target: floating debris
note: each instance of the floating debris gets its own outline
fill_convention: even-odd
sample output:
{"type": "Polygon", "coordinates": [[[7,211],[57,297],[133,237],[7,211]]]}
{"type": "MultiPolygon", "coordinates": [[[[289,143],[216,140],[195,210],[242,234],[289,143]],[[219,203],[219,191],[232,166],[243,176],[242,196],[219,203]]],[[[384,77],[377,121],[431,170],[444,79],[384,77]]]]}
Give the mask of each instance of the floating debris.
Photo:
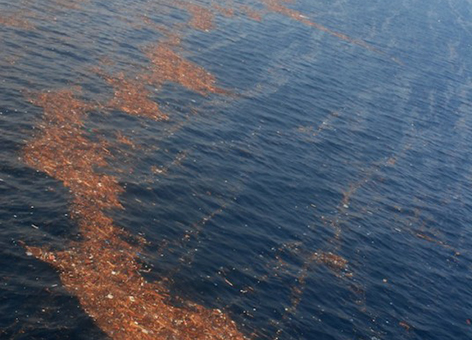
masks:
{"type": "Polygon", "coordinates": [[[180,45],[181,41],[181,36],[178,29],[182,28],[182,24],[174,25],[174,27],[170,29],[162,24],[155,23],[152,19],[145,15],[142,15],[141,18],[146,25],[146,28],[153,29],[163,34],[166,38],[166,44],[172,46],[176,46],[180,45]]]}
{"type": "Polygon", "coordinates": [[[316,252],[315,254],[314,252],[314,258],[317,262],[322,263],[328,266],[328,267],[336,272],[340,272],[345,271],[348,269],[348,261],[342,257],[338,255],[328,252],[327,253],[321,252],[320,253],[316,252]]]}
{"type": "Polygon", "coordinates": [[[317,23],[310,20],[300,12],[289,8],[283,5],[285,3],[289,3],[292,1],[276,0],[262,0],[262,1],[270,12],[277,13],[284,15],[292,19],[300,22],[308,26],[313,27],[319,30],[336,37],[342,40],[350,43],[364,48],[373,52],[382,54],[384,53],[370,45],[361,40],[351,38],[345,34],[334,31],[322,25],[317,23]]]}
{"type": "Polygon", "coordinates": [[[332,129],[332,124],[335,119],[339,117],[340,114],[339,111],[334,111],[329,113],[326,117],[319,125],[316,129],[312,126],[300,126],[297,130],[298,132],[309,135],[313,138],[315,138],[321,133],[325,130],[330,129],[332,129]]]}
{"type": "Polygon", "coordinates": [[[147,90],[145,85],[137,79],[130,79],[125,76],[124,73],[120,73],[114,77],[103,75],[108,84],[114,88],[114,98],[108,102],[107,106],[124,112],[131,115],[139,116],[149,118],[155,120],[166,120],[170,119],[167,115],[161,112],[157,103],[150,99],[150,92],[147,90]]]}
{"type": "Polygon", "coordinates": [[[24,14],[16,13],[8,15],[4,14],[0,14],[0,26],[4,26],[22,29],[27,30],[31,30],[35,29],[35,25],[31,24],[29,20],[25,19],[24,14]]]}
{"type": "Polygon", "coordinates": [[[159,166],[161,167],[156,166],[152,166],[150,171],[154,174],[159,175],[166,174],[169,170],[172,167],[181,165],[182,161],[187,157],[188,151],[181,151],[183,152],[179,152],[172,162],[166,166],[159,166]]]}
{"type": "Polygon", "coordinates": [[[114,339],[244,339],[233,321],[221,311],[208,309],[198,305],[182,301],[179,308],[169,302],[167,289],[156,283],[148,283],[139,272],[143,268],[137,260],[137,254],[141,252],[141,242],[135,245],[124,240],[133,236],[115,226],[112,219],[105,215],[105,210],[122,207],[118,197],[123,190],[115,177],[99,173],[97,167],[106,167],[110,153],[102,144],[90,141],[83,131],[84,120],[93,106],[75,98],[75,93],[71,89],[40,94],[29,99],[32,103],[44,108],[44,119],[38,126],[40,132],[25,147],[23,156],[26,163],[60,181],[69,188],[73,198],[72,215],[79,225],[81,240],[74,242],[64,251],[55,251],[44,248],[26,246],[27,255],[36,257],[50,264],[59,271],[61,280],[65,287],[78,298],[82,307],[105,333],[114,339]]]}
{"type": "Polygon", "coordinates": [[[135,143],[132,140],[125,136],[120,132],[119,131],[116,135],[116,140],[120,143],[124,145],[130,146],[132,149],[136,149],[137,147],[135,143]]]}
{"type": "Polygon", "coordinates": [[[156,46],[151,47],[146,49],[146,54],[153,65],[149,68],[149,72],[142,77],[148,84],[159,85],[168,82],[172,82],[180,84],[188,89],[201,94],[206,95],[210,93],[228,94],[228,92],[216,86],[216,78],[202,67],[195,64],[185,59],[172,50],[167,43],[161,43],[156,46]]]}
{"type": "Polygon", "coordinates": [[[261,22],[263,18],[263,14],[262,12],[250,7],[246,5],[241,5],[239,8],[240,11],[249,18],[255,21],[260,22],[261,22]]]}
{"type": "MultiPolygon", "coordinates": [[[[416,231],[416,237],[418,238],[434,244],[438,245],[443,248],[452,252],[456,257],[461,255],[461,253],[451,246],[445,242],[427,235],[426,233],[422,231],[418,231],[417,233],[416,231]]],[[[424,229],[424,225],[423,228],[421,229],[424,229]]]]}
{"type": "Polygon", "coordinates": [[[216,11],[224,16],[229,18],[234,17],[235,13],[233,8],[224,7],[218,4],[214,3],[212,6],[216,11]]]}
{"type": "Polygon", "coordinates": [[[400,321],[399,324],[402,327],[407,331],[410,331],[412,327],[407,323],[404,321],[400,321]]]}
{"type": "Polygon", "coordinates": [[[114,176],[96,173],[94,168],[107,166],[106,157],[111,156],[105,143],[93,142],[87,139],[82,129],[87,113],[93,106],[76,99],[72,90],[64,90],[62,91],[43,93],[29,100],[34,104],[44,108],[44,120],[38,127],[40,132],[24,149],[23,158],[28,165],[44,172],[50,176],[63,182],[66,187],[70,188],[73,195],[73,215],[81,215],[83,210],[87,208],[91,202],[99,209],[105,209],[121,207],[118,196],[123,190],[114,176]]]}
{"type": "Polygon", "coordinates": [[[91,0],[51,0],[51,2],[53,5],[67,9],[80,9],[81,7],[84,3],[87,3],[91,0]]]}
{"type": "MultiPolygon", "coordinates": [[[[110,209],[123,209],[118,197],[123,191],[116,176],[105,174],[101,169],[111,170],[107,159],[112,157],[107,142],[94,142],[82,128],[89,112],[98,107],[77,99],[74,90],[63,90],[36,95],[30,98],[31,103],[44,108],[44,119],[38,126],[39,133],[24,147],[24,160],[30,166],[62,182],[70,191],[72,198],[71,213],[79,227],[81,240],[70,243],[66,250],[60,251],[36,247],[26,247],[26,254],[45,261],[58,270],[64,286],[77,297],[84,310],[109,337],[117,339],[245,339],[244,335],[238,330],[236,324],[223,312],[173,298],[179,301],[179,307],[169,301],[169,292],[162,284],[147,282],[140,273],[143,268],[137,259],[146,241],[134,237],[116,226],[113,221],[105,212],[110,209]],[[129,238],[138,242],[128,242],[129,238]]],[[[159,86],[167,82],[173,82],[202,95],[213,93],[224,94],[228,92],[216,86],[216,78],[202,67],[186,59],[176,51],[182,40],[180,35],[158,25],[145,16],[144,21],[150,27],[162,31],[168,40],[144,50],[151,63],[146,71],[133,78],[122,73],[113,76],[101,75],[114,90],[114,96],[104,107],[120,110],[128,114],[164,121],[168,116],[159,111],[159,105],[151,99],[146,85],[159,86]]],[[[348,261],[340,256],[330,252],[317,252],[307,257],[297,278],[298,284],[292,287],[291,304],[286,313],[294,312],[300,303],[312,263],[324,264],[338,275],[353,276],[348,271],[348,261]]],[[[300,13],[284,6],[289,0],[263,0],[269,10],[286,16],[354,44],[375,50],[365,43],[348,37],[311,21],[300,13]]],[[[204,7],[180,1],[176,4],[191,14],[189,25],[195,29],[207,31],[214,27],[214,14],[212,10],[204,7]]],[[[187,243],[192,239],[197,239],[205,224],[226,209],[229,203],[225,203],[193,226],[192,230],[183,236],[182,241],[187,243]]],[[[239,9],[253,20],[261,21],[265,13],[242,5],[239,9]]],[[[213,5],[214,10],[228,17],[234,16],[234,9],[213,5]]],[[[81,1],[63,0],[53,0],[76,9],[81,1]]],[[[195,251],[191,250],[180,259],[185,263],[192,263],[195,251]]],[[[12,19],[0,18],[0,25],[22,26],[12,19]]],[[[117,141],[134,148],[134,143],[118,133],[117,141]]],[[[354,187],[344,197],[342,207],[347,208],[350,196],[359,188],[354,187]]],[[[152,167],[152,171],[157,173],[167,169],[152,167]]],[[[233,287],[233,283],[224,277],[226,284],[233,287]]],[[[251,288],[241,289],[244,294],[251,288]]]]}
{"type": "MultiPolygon", "coordinates": [[[[341,256],[328,252],[316,252],[312,253],[304,251],[300,248],[303,244],[296,241],[295,243],[287,244],[277,250],[275,257],[278,263],[274,270],[279,271],[284,268],[288,267],[288,263],[282,259],[282,254],[286,252],[291,256],[295,255],[304,261],[294,281],[296,281],[291,288],[290,297],[290,304],[285,308],[281,318],[277,323],[278,327],[273,338],[275,340],[281,338],[287,323],[291,320],[291,316],[296,312],[301,302],[309,274],[316,263],[325,265],[334,272],[337,277],[345,279],[352,279],[353,273],[349,271],[348,261],[341,256]]],[[[350,288],[357,294],[362,290],[358,285],[351,285],[350,288]]],[[[278,276],[278,273],[273,276],[278,276]]]]}
{"type": "Polygon", "coordinates": [[[208,31],[214,28],[214,13],[209,9],[205,7],[198,5],[186,2],[180,1],[175,1],[175,5],[176,5],[186,10],[191,16],[189,23],[190,26],[195,29],[204,31],[208,31]]]}

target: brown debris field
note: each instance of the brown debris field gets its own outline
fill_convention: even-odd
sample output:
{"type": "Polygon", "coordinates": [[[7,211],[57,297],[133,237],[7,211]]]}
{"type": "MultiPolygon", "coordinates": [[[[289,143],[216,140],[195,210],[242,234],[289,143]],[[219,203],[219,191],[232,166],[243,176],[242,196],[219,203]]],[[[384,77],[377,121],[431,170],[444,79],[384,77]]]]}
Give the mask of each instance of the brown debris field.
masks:
{"type": "Polygon", "coordinates": [[[148,73],[142,76],[143,80],[152,85],[160,85],[166,82],[172,82],[180,84],[184,87],[199,94],[204,95],[211,93],[227,94],[229,92],[216,86],[216,78],[202,67],[185,59],[178,54],[166,43],[161,43],[146,49],[146,54],[152,63],[148,73]]]}
{"type": "Polygon", "coordinates": [[[150,99],[150,93],[144,84],[137,79],[130,79],[125,76],[124,73],[120,73],[114,77],[103,75],[108,84],[114,88],[114,97],[108,102],[107,106],[124,112],[130,115],[140,116],[156,120],[168,120],[169,117],[165,114],[161,112],[157,103],[150,99]]]}
{"type": "Polygon", "coordinates": [[[32,30],[36,27],[32,24],[20,14],[16,13],[17,14],[5,15],[1,15],[0,13],[0,25],[3,26],[11,27],[16,28],[27,30],[32,30]]]}
{"type": "Polygon", "coordinates": [[[209,9],[202,6],[181,1],[176,1],[174,4],[186,10],[191,16],[189,23],[190,26],[195,29],[204,31],[208,31],[214,28],[214,13],[209,9]]]}
{"type": "Polygon", "coordinates": [[[70,189],[72,200],[72,216],[78,223],[81,240],[71,243],[66,250],[58,251],[35,247],[27,247],[27,253],[50,264],[59,271],[61,280],[66,288],[77,297],[86,312],[107,335],[115,339],[245,339],[233,322],[223,311],[208,309],[196,304],[181,302],[183,307],[177,307],[168,302],[168,291],[159,284],[147,282],[140,273],[141,266],[137,260],[137,254],[146,240],[131,243],[124,241],[133,237],[115,226],[112,219],[105,215],[105,211],[111,208],[123,208],[118,197],[123,190],[115,177],[100,173],[97,168],[107,168],[107,159],[111,156],[105,145],[89,140],[83,130],[83,125],[89,111],[95,108],[77,98],[71,89],[40,94],[31,99],[32,103],[44,109],[44,119],[38,126],[40,132],[24,148],[24,160],[29,166],[42,171],[61,182],[70,189]]]}
{"type": "Polygon", "coordinates": [[[216,3],[215,2],[212,6],[216,11],[224,16],[229,18],[234,17],[235,14],[234,9],[226,6],[222,6],[216,3]]]}
{"type": "Polygon", "coordinates": [[[261,22],[263,18],[263,13],[250,7],[246,5],[241,5],[239,10],[249,18],[255,21],[261,22]]]}
{"type": "MultiPolygon", "coordinates": [[[[151,64],[135,76],[120,73],[111,75],[95,70],[113,90],[113,97],[103,105],[92,105],[77,98],[79,91],[70,90],[42,93],[31,97],[29,102],[44,109],[43,119],[38,125],[38,132],[24,148],[23,157],[26,164],[63,183],[69,190],[71,198],[71,216],[77,223],[81,239],[70,243],[62,251],[26,246],[27,253],[50,264],[58,271],[62,282],[69,292],[77,297],[84,310],[110,338],[119,340],[150,339],[246,339],[226,313],[172,297],[180,305],[171,304],[168,290],[162,284],[147,282],[140,272],[142,267],[138,259],[146,240],[136,237],[117,227],[106,211],[112,209],[124,209],[119,198],[124,191],[115,175],[108,174],[112,169],[108,162],[113,156],[107,142],[93,141],[83,128],[89,112],[101,108],[119,110],[127,114],[160,121],[170,119],[152,99],[148,86],[158,87],[168,82],[177,83],[189,90],[204,96],[211,94],[230,94],[218,86],[215,76],[177,53],[182,37],[173,30],[155,23],[147,17],[142,17],[147,27],[160,31],[168,39],[144,49],[151,64]]],[[[265,12],[246,6],[231,7],[229,2],[214,4],[209,8],[177,0],[174,5],[190,13],[189,27],[206,32],[214,28],[215,12],[233,18],[235,11],[257,21],[262,21],[265,12]]],[[[347,260],[330,252],[318,252],[307,256],[298,279],[299,284],[292,287],[291,305],[283,319],[296,310],[301,300],[309,269],[313,263],[324,264],[339,276],[349,277],[347,260]]],[[[283,5],[293,0],[260,0],[269,12],[281,14],[351,43],[376,51],[364,42],[356,40],[311,21],[300,13],[283,5]]],[[[0,25],[29,29],[35,28],[20,16],[0,16],[0,25]]],[[[186,240],[198,237],[202,225],[226,208],[224,203],[184,236],[186,240]]],[[[53,0],[56,5],[76,9],[85,1],[53,0]]],[[[118,132],[116,141],[136,149],[133,141],[118,132]]],[[[152,174],[165,174],[169,167],[151,167],[152,174]]],[[[171,165],[178,165],[187,153],[181,153],[171,165]]],[[[190,251],[182,260],[191,262],[194,253],[190,251]]],[[[348,205],[351,191],[342,203],[348,205]]]]}

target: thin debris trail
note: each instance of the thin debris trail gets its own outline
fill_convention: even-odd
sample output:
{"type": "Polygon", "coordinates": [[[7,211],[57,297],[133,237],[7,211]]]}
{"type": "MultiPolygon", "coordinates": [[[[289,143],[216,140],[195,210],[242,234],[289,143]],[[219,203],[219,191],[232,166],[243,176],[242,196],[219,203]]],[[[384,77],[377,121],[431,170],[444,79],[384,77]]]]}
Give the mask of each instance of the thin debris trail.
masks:
{"type": "Polygon", "coordinates": [[[287,0],[262,0],[266,7],[269,12],[278,13],[286,16],[292,19],[300,22],[306,25],[314,28],[347,42],[361,47],[375,53],[387,56],[394,62],[398,64],[403,65],[397,58],[388,56],[386,53],[370,45],[364,41],[359,39],[355,39],[350,37],[345,34],[332,30],[325,26],[310,20],[304,15],[300,12],[292,9],[285,6],[284,3],[291,3],[295,1],[287,0]]]}
{"type": "MultiPolygon", "coordinates": [[[[367,169],[363,173],[362,178],[349,184],[347,189],[344,191],[341,199],[336,207],[336,216],[331,220],[325,220],[323,215],[322,220],[330,226],[333,230],[333,235],[328,242],[329,246],[323,250],[319,250],[313,253],[302,254],[304,261],[302,266],[296,279],[296,283],[291,287],[290,304],[285,310],[279,323],[279,327],[274,336],[274,340],[280,339],[289,320],[291,315],[295,314],[302,299],[308,276],[315,264],[320,264],[324,265],[334,273],[339,279],[349,282],[349,290],[361,299],[355,303],[361,304],[365,304],[365,300],[364,289],[361,283],[354,279],[354,274],[349,266],[349,261],[337,253],[341,250],[343,242],[342,238],[344,230],[342,225],[347,222],[351,216],[347,213],[350,207],[351,198],[362,188],[368,183],[374,180],[374,176],[384,167],[391,167],[395,165],[398,159],[403,157],[407,151],[411,149],[411,144],[407,142],[400,146],[399,150],[395,152],[387,159],[374,163],[367,169]]],[[[313,133],[311,127],[308,131],[316,137],[324,128],[327,124],[325,119],[320,125],[318,129],[313,133]]],[[[329,119],[340,116],[336,113],[329,115],[329,119]]],[[[283,267],[284,262],[280,260],[282,252],[277,257],[283,267]]],[[[298,245],[293,253],[299,253],[298,245]]],[[[307,132],[306,128],[302,128],[302,132],[307,132]]]]}
{"type": "Polygon", "coordinates": [[[179,300],[179,308],[170,303],[167,290],[159,284],[147,282],[139,273],[141,266],[137,259],[145,240],[136,238],[115,226],[113,220],[104,214],[107,209],[122,207],[118,196],[124,191],[114,176],[101,173],[97,168],[107,168],[107,158],[111,156],[103,143],[91,141],[83,130],[84,120],[94,107],[78,99],[71,89],[41,94],[31,99],[32,103],[44,109],[44,116],[38,127],[40,132],[23,149],[24,161],[30,166],[60,181],[69,188],[72,196],[72,216],[78,223],[81,237],[80,241],[72,242],[63,252],[36,247],[26,247],[28,253],[50,264],[59,271],[61,280],[66,288],[79,299],[81,306],[107,335],[115,339],[244,339],[233,321],[223,312],[179,300]]]}
{"type": "MultiPolygon", "coordinates": [[[[295,281],[296,283],[290,288],[290,303],[285,309],[280,320],[277,323],[278,327],[274,335],[273,340],[281,339],[288,324],[291,318],[296,312],[302,300],[308,277],[310,272],[316,264],[327,266],[338,278],[345,279],[350,279],[354,275],[349,270],[349,264],[347,260],[339,255],[329,252],[318,251],[316,252],[301,254],[297,254],[300,250],[297,245],[294,249],[289,249],[293,254],[302,256],[304,261],[299,271],[295,281]]],[[[276,257],[279,263],[279,269],[287,265],[281,257],[282,253],[279,253],[276,257]]],[[[286,250],[284,249],[280,249],[279,251],[286,250]]]]}

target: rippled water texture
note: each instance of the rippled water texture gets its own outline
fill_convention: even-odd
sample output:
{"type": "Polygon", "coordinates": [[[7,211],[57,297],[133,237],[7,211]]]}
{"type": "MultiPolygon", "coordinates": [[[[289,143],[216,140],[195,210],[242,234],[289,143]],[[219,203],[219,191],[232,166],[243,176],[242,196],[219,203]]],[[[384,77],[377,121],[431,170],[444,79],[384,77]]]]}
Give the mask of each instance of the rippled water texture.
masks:
{"type": "Polygon", "coordinates": [[[472,337],[471,269],[472,213],[470,142],[472,138],[472,3],[468,0],[382,2],[283,0],[200,1],[0,0],[0,339],[373,339],[468,339],[472,337]]]}

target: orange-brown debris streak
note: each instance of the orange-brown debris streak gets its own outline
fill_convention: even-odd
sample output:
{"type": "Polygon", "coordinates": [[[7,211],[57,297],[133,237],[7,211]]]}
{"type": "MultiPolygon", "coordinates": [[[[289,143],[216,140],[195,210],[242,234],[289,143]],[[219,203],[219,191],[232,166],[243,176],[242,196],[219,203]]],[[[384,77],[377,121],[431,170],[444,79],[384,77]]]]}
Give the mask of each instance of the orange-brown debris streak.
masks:
{"type": "Polygon", "coordinates": [[[262,0],[265,4],[268,10],[272,12],[281,14],[286,16],[292,19],[300,22],[308,26],[310,26],[336,37],[342,40],[362,47],[374,52],[378,53],[382,53],[382,52],[366,43],[363,41],[351,38],[344,34],[332,30],[322,25],[317,23],[310,20],[300,12],[289,8],[282,4],[289,1],[277,0],[262,0]]]}
{"type": "Polygon", "coordinates": [[[105,215],[105,210],[121,207],[118,197],[123,190],[115,177],[99,173],[97,167],[106,167],[109,153],[104,145],[90,141],[82,130],[87,114],[93,107],[75,97],[73,91],[59,91],[37,95],[31,102],[44,109],[44,119],[39,125],[40,131],[24,149],[24,159],[27,164],[62,182],[69,188],[73,198],[72,215],[78,223],[82,239],[71,243],[67,250],[57,251],[35,247],[26,247],[28,253],[50,264],[59,271],[61,280],[66,288],[78,298],[82,307],[110,338],[119,340],[184,339],[226,339],[241,340],[245,338],[238,330],[234,322],[224,312],[205,308],[199,305],[182,302],[182,307],[176,307],[169,303],[167,290],[159,284],[146,282],[140,273],[141,266],[136,258],[141,249],[143,242],[131,244],[124,240],[132,236],[115,226],[112,219],[105,215]]]}
{"type": "Polygon", "coordinates": [[[66,187],[70,188],[73,195],[74,205],[83,206],[90,203],[102,209],[121,207],[118,197],[122,190],[116,178],[110,175],[106,175],[95,172],[94,167],[103,167],[107,165],[106,157],[108,156],[108,151],[104,145],[88,140],[82,130],[83,121],[87,115],[87,111],[91,109],[91,106],[75,98],[71,90],[40,94],[31,100],[32,104],[44,107],[44,120],[40,127],[41,133],[25,147],[24,158],[26,163],[31,166],[46,173],[50,176],[63,182],[66,187]]]}
{"type": "Polygon", "coordinates": [[[120,132],[119,131],[116,135],[116,138],[117,142],[122,143],[120,144],[126,145],[132,148],[132,149],[136,149],[137,146],[136,145],[131,139],[125,136],[120,132]]]}
{"type": "Polygon", "coordinates": [[[241,12],[247,16],[249,18],[255,21],[261,22],[263,18],[263,13],[246,5],[241,5],[239,8],[241,12]]]}
{"type": "MultiPolygon", "coordinates": [[[[290,301],[290,305],[286,307],[279,324],[280,326],[275,333],[274,340],[278,340],[284,331],[283,327],[291,315],[295,313],[302,300],[303,295],[307,282],[309,272],[314,263],[323,264],[327,266],[337,277],[352,277],[352,273],[348,272],[348,261],[341,256],[328,252],[320,252],[322,251],[309,254],[305,259],[300,272],[295,281],[296,283],[291,288],[290,301]]],[[[281,259],[280,255],[276,255],[281,267],[285,266],[285,262],[281,259]]],[[[290,247],[287,250],[298,250],[296,243],[294,248],[290,247]]]]}
{"type": "Polygon", "coordinates": [[[204,31],[208,31],[214,28],[214,14],[211,10],[201,6],[180,1],[176,1],[176,5],[186,10],[191,16],[189,23],[189,25],[195,29],[204,31]]]}
{"type": "Polygon", "coordinates": [[[26,30],[31,30],[35,28],[30,22],[21,15],[17,13],[18,14],[4,15],[0,15],[0,25],[3,26],[18,28],[26,30]]]}
{"type": "Polygon", "coordinates": [[[212,6],[216,11],[224,16],[229,18],[234,17],[235,13],[234,14],[234,9],[229,7],[225,7],[215,3],[212,6]]]}
{"type": "Polygon", "coordinates": [[[157,103],[150,99],[150,93],[142,82],[135,80],[127,79],[123,73],[121,73],[114,77],[105,76],[106,82],[114,88],[114,98],[109,101],[108,106],[112,108],[117,109],[131,115],[145,117],[156,120],[167,120],[168,116],[161,112],[157,103]]]}
{"type": "Polygon", "coordinates": [[[203,95],[211,93],[219,93],[224,94],[228,92],[216,86],[216,78],[202,67],[185,59],[164,43],[162,43],[147,49],[146,54],[151,62],[150,72],[142,77],[150,84],[157,85],[167,82],[173,82],[181,85],[188,89],[203,95]]]}

